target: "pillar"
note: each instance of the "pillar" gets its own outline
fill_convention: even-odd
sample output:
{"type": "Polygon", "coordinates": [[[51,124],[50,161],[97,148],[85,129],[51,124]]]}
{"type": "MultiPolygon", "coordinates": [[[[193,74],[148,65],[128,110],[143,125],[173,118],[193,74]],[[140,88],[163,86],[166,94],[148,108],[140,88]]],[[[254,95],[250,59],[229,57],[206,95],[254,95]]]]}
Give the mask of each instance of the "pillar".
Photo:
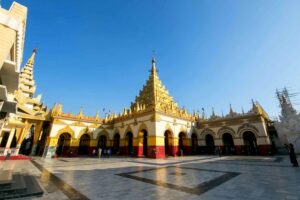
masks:
{"type": "Polygon", "coordinates": [[[242,138],[234,138],[233,141],[234,139],[235,150],[237,155],[241,155],[243,154],[243,150],[244,142],[242,138]]]}
{"type": "Polygon", "coordinates": [[[143,157],[144,156],[143,153],[144,155],[143,150],[143,136],[138,135],[140,136],[137,138],[137,144],[135,148],[137,152],[137,156],[139,157],[143,157]]]}
{"type": "Polygon", "coordinates": [[[164,136],[154,136],[152,135],[147,137],[148,148],[147,149],[147,157],[154,158],[165,158],[164,138],[164,136]]]}
{"type": "Polygon", "coordinates": [[[39,124],[35,126],[35,128],[33,138],[33,143],[30,155],[32,156],[36,155],[36,151],[40,136],[42,130],[42,126],[43,124],[41,121],[39,124]]]}
{"type": "Polygon", "coordinates": [[[17,127],[16,132],[17,143],[15,151],[15,155],[18,155],[19,153],[20,147],[19,149],[18,143],[18,139],[22,133],[22,128],[18,128],[17,127]]]}
{"type": "MultiPolygon", "coordinates": [[[[11,129],[8,140],[6,144],[4,155],[6,155],[8,150],[10,149],[11,143],[13,139],[15,133],[15,129],[11,129]]],[[[11,154],[15,154],[15,152],[11,152],[11,154]]]]}
{"type": "Polygon", "coordinates": [[[19,137],[17,137],[17,144],[16,148],[18,149],[18,154],[20,149],[20,148],[24,138],[31,126],[31,124],[29,124],[26,122],[25,121],[25,125],[24,127],[20,132],[19,137]]]}
{"type": "Polygon", "coordinates": [[[56,148],[58,140],[58,139],[54,137],[50,138],[52,137],[48,137],[47,139],[45,148],[43,153],[43,157],[48,158],[52,158],[56,156],[56,148]]]}

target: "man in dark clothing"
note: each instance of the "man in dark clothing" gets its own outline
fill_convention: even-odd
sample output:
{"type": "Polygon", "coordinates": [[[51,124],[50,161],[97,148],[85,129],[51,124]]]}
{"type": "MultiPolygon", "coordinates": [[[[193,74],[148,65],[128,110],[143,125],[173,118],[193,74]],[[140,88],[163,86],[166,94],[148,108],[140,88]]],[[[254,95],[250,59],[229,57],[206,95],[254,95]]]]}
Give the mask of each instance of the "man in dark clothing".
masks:
{"type": "Polygon", "coordinates": [[[289,146],[285,145],[289,148],[288,149],[290,157],[290,161],[293,165],[293,167],[299,167],[296,157],[295,151],[293,146],[294,145],[290,143],[289,146]]]}

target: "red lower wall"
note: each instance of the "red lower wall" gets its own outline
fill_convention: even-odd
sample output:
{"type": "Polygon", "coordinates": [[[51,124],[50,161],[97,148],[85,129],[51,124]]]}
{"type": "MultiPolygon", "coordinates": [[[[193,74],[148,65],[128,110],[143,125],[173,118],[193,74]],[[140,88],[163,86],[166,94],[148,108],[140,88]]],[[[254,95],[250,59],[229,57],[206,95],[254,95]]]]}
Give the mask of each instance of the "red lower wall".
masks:
{"type": "MultiPolygon", "coordinates": [[[[155,158],[164,158],[167,156],[181,156],[181,154],[180,150],[178,146],[169,146],[169,150],[165,154],[165,147],[163,146],[148,146],[147,151],[147,155],[144,155],[144,151],[143,146],[134,146],[131,152],[129,152],[128,147],[120,147],[119,151],[119,155],[142,157],[155,158]]],[[[69,147],[69,149],[64,150],[61,156],[62,157],[66,157],[87,156],[93,156],[93,152],[95,149],[97,153],[97,151],[96,147],[89,147],[88,149],[88,153],[85,155],[79,155],[78,152],[79,148],[77,147],[69,147]]],[[[271,149],[271,145],[258,145],[258,155],[264,155],[262,156],[268,155],[271,149]]],[[[236,145],[234,151],[235,149],[234,154],[239,155],[243,155],[245,154],[243,145],[236,145]]],[[[183,155],[192,155],[192,147],[186,145],[183,149],[183,155]]],[[[207,147],[203,147],[199,146],[199,150],[204,149],[207,147]]],[[[204,153],[205,155],[205,151],[199,151],[198,154],[204,153]]],[[[220,146],[221,148],[222,150],[222,146],[220,146]]]]}
{"type": "Polygon", "coordinates": [[[272,146],[270,145],[258,145],[259,153],[261,155],[265,155],[263,156],[270,155],[270,153],[272,146]]]}

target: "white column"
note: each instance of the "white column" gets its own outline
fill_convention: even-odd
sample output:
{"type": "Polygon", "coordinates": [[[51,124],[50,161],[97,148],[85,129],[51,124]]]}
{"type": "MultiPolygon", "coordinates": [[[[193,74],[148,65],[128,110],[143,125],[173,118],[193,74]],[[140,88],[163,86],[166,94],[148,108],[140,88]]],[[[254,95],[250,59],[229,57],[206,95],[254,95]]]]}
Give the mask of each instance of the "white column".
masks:
{"type": "Polygon", "coordinates": [[[5,122],[4,118],[3,120],[0,120],[0,145],[3,137],[3,133],[2,130],[5,122]]]}

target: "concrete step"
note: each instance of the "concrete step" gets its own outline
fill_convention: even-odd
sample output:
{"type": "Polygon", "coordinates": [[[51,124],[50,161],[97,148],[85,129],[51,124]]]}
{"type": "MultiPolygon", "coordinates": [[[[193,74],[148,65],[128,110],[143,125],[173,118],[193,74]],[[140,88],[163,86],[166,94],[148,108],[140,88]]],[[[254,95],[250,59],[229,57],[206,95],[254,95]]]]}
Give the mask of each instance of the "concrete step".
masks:
{"type": "Polygon", "coordinates": [[[20,174],[14,174],[12,183],[3,187],[0,187],[0,199],[7,199],[13,197],[15,198],[20,196],[20,194],[22,194],[26,192],[26,185],[23,176],[20,174]]]}
{"type": "Polygon", "coordinates": [[[13,170],[1,170],[0,173],[0,188],[5,185],[11,184],[13,180],[12,171],[13,170]]]}
{"type": "Polygon", "coordinates": [[[14,174],[13,177],[13,183],[4,187],[0,187],[0,200],[5,199],[12,199],[29,197],[36,196],[41,196],[43,195],[43,191],[40,186],[35,177],[30,175],[24,174],[14,174]]]}
{"type": "Polygon", "coordinates": [[[23,194],[22,197],[35,196],[41,196],[43,195],[43,191],[35,177],[30,175],[24,175],[24,179],[26,184],[26,193],[23,194]]]}

